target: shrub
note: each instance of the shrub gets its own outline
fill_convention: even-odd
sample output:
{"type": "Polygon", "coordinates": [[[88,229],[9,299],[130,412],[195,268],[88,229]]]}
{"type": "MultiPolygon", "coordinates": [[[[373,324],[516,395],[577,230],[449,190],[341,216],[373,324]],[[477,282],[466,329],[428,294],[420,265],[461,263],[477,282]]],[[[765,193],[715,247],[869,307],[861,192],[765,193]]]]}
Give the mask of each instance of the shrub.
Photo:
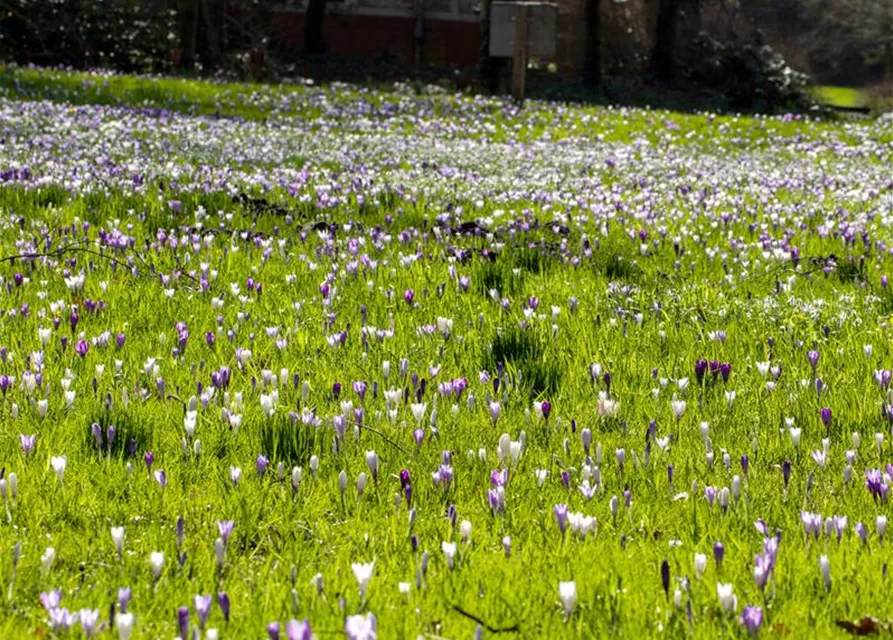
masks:
{"type": "Polygon", "coordinates": [[[120,71],[137,72],[159,71],[167,68],[177,41],[172,36],[177,30],[174,12],[162,10],[137,0],[107,0],[103,3],[92,0],[8,0],[0,17],[0,58],[25,63],[113,68],[120,71]]]}
{"type": "Polygon", "coordinates": [[[816,104],[809,90],[808,76],[790,68],[783,57],[769,46],[755,41],[734,41],[723,43],[702,33],[693,43],[687,75],[688,81],[696,87],[717,93],[731,107],[744,110],[767,111],[804,111],[814,108],[816,104]]]}

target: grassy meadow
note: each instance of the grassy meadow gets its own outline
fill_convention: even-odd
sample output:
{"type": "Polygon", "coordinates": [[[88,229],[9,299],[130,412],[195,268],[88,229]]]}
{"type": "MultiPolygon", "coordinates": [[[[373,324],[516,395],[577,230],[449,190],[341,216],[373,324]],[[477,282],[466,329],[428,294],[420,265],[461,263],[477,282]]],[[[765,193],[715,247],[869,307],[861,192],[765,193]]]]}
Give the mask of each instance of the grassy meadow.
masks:
{"type": "Polygon", "coordinates": [[[0,638],[311,638],[832,637],[887,628],[893,609],[886,592],[892,540],[885,540],[893,459],[893,290],[893,118],[827,122],[805,116],[690,114],[471,97],[405,85],[374,89],[348,85],[251,85],[9,68],[0,75],[0,497],[0,638]]]}

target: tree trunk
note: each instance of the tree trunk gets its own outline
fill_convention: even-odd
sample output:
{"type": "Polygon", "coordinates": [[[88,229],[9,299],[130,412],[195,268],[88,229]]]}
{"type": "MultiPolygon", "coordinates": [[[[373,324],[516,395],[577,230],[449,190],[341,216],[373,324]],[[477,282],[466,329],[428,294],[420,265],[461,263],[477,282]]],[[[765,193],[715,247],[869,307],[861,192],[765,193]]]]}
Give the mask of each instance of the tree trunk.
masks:
{"type": "Polygon", "coordinates": [[[651,71],[658,79],[666,81],[672,79],[677,21],[677,0],[660,0],[655,41],[650,60],[651,71]]]}
{"type": "Polygon", "coordinates": [[[323,34],[325,17],[325,4],[326,0],[308,0],[305,16],[304,37],[304,52],[308,55],[315,55],[325,53],[325,43],[323,34]]]}
{"type": "Polygon", "coordinates": [[[195,61],[196,53],[199,9],[197,0],[181,0],[178,14],[179,20],[181,46],[182,52],[180,62],[181,67],[186,70],[192,70],[195,61]]]}
{"type": "Polygon", "coordinates": [[[490,93],[497,93],[499,88],[497,61],[489,56],[489,36],[491,20],[490,8],[491,0],[482,0],[481,5],[480,28],[479,57],[478,70],[480,85],[486,87],[490,93]]]}
{"type": "Polygon", "coordinates": [[[585,57],[584,66],[584,82],[587,86],[594,87],[599,85],[601,78],[601,18],[600,14],[601,0],[587,0],[585,57]]]}

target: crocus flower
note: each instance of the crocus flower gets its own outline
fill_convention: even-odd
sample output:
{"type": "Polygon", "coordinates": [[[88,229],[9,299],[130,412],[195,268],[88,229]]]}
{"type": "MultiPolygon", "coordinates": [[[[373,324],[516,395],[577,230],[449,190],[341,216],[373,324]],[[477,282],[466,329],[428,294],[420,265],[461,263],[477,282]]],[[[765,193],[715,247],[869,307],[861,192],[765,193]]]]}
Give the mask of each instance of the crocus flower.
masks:
{"type": "Polygon", "coordinates": [[[356,615],[348,616],[345,621],[345,633],[348,640],[377,640],[377,621],[374,613],[369,613],[364,615],[356,615]]]}
{"type": "Polygon", "coordinates": [[[184,606],[178,607],[177,616],[177,624],[181,640],[189,637],[189,621],[190,615],[188,607],[184,606]]]}
{"type": "Polygon", "coordinates": [[[100,613],[98,609],[85,609],[80,610],[77,615],[85,634],[88,638],[92,638],[97,632],[97,626],[99,619],[100,613]]]}
{"type": "Polygon", "coordinates": [[[820,568],[822,575],[825,588],[826,592],[829,592],[831,588],[831,583],[830,562],[827,555],[821,555],[819,561],[820,568]]]}
{"type": "Polygon", "coordinates": [[[734,593],[733,585],[729,584],[717,583],[717,595],[724,613],[728,614],[736,612],[737,607],[737,598],[734,593]]]}
{"type": "Polygon", "coordinates": [[[134,626],[134,617],[132,613],[120,613],[115,618],[115,623],[119,636],[119,640],[129,640],[132,635],[134,626]]]}
{"type": "Polygon", "coordinates": [[[758,637],[763,618],[763,611],[760,607],[752,606],[748,606],[744,608],[741,617],[741,623],[749,634],[754,638],[758,637]]]}
{"type": "Polygon", "coordinates": [[[565,532],[567,527],[568,509],[567,505],[563,504],[556,504],[553,508],[554,515],[560,531],[563,535],[565,532]]]}
{"type": "Polygon", "coordinates": [[[164,565],[165,560],[163,552],[156,552],[158,551],[150,553],[150,566],[153,574],[156,580],[160,578],[164,565]]]}
{"type": "Polygon", "coordinates": [[[118,588],[117,595],[118,605],[122,613],[126,613],[130,601],[132,596],[132,589],[128,587],[118,588]]]}
{"type": "Polygon", "coordinates": [[[575,605],[577,594],[576,585],[574,581],[568,581],[564,582],[559,582],[559,595],[566,617],[569,618],[573,612],[575,605]]]}
{"type": "Polygon", "coordinates": [[[832,412],[830,408],[825,407],[820,410],[820,416],[821,420],[825,427],[829,427],[831,423],[832,419],[832,412]]]}
{"type": "Polygon", "coordinates": [[[269,459],[265,456],[263,454],[259,454],[256,459],[256,469],[259,477],[263,477],[264,474],[269,465],[269,459]]]}
{"type": "Polygon", "coordinates": [[[26,457],[30,455],[35,445],[36,441],[36,435],[30,435],[20,434],[20,441],[22,449],[26,457]]]}
{"type": "MultiPolygon", "coordinates": [[[[198,595],[194,596],[194,607],[199,620],[200,627],[203,629],[210,613],[212,601],[212,596],[210,595],[198,595]]],[[[187,611],[187,623],[188,621],[188,609],[187,611]]]]}
{"type": "Polygon", "coordinates": [[[57,477],[60,484],[64,486],[64,475],[67,464],[67,456],[55,456],[51,458],[51,466],[57,477]]]}
{"type": "Polygon", "coordinates": [[[375,561],[368,563],[353,563],[351,567],[357,581],[361,599],[365,599],[367,590],[372,577],[375,561]]]}
{"type": "Polygon", "coordinates": [[[288,640],[309,640],[313,637],[309,623],[307,620],[299,621],[292,619],[286,625],[286,636],[288,640]]]}
{"type": "Polygon", "coordinates": [[[230,598],[226,592],[219,592],[217,596],[217,601],[220,608],[224,616],[225,621],[229,623],[231,605],[230,598]]]}

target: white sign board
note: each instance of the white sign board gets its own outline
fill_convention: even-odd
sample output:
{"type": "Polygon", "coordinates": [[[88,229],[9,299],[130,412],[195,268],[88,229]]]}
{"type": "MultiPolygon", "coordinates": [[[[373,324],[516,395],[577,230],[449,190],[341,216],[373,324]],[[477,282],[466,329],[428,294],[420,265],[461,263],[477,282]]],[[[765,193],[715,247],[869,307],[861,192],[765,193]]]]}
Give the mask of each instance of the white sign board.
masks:
{"type": "Polygon", "coordinates": [[[520,5],[526,5],[528,9],[528,54],[531,58],[546,59],[554,59],[556,50],[557,5],[543,2],[521,2],[496,1],[491,4],[489,44],[489,56],[511,58],[514,50],[515,20],[520,5]]]}

